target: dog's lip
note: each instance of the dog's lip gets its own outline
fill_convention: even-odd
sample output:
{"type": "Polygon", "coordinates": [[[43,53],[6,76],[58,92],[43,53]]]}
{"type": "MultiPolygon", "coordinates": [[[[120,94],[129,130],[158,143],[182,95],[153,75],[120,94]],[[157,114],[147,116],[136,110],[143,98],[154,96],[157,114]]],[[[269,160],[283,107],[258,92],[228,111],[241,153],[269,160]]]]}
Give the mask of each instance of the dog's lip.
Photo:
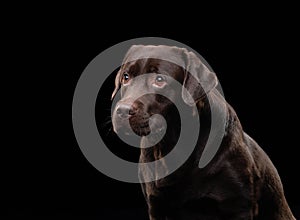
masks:
{"type": "Polygon", "coordinates": [[[164,126],[155,126],[157,125],[153,126],[154,127],[150,128],[153,134],[154,133],[158,133],[162,132],[165,128],[164,126]]]}
{"type": "Polygon", "coordinates": [[[129,125],[129,127],[128,128],[128,124],[125,124],[121,122],[118,122],[114,127],[113,125],[114,131],[114,132],[118,134],[122,133],[128,136],[135,134],[139,135],[140,136],[144,136],[148,135],[151,131],[148,123],[142,123],[142,127],[140,124],[133,125],[129,125]]]}
{"type": "Polygon", "coordinates": [[[150,128],[150,126],[146,126],[142,127],[133,127],[129,128],[123,127],[119,127],[116,129],[115,130],[116,133],[120,133],[121,132],[128,136],[133,135],[134,133],[140,136],[146,136],[150,134],[157,134],[163,132],[165,128],[163,126],[161,127],[154,127],[150,128]]]}
{"type": "Polygon", "coordinates": [[[128,119],[118,119],[118,121],[114,126],[114,130],[117,134],[121,132],[122,133],[128,136],[133,135],[134,133],[140,136],[146,136],[150,134],[158,134],[164,131],[165,130],[165,126],[157,121],[151,124],[149,118],[143,118],[143,121],[138,123],[137,123],[133,121],[134,117],[130,117],[129,120],[129,122],[129,128],[127,123],[124,123],[125,120],[128,120],[128,119]]]}
{"type": "Polygon", "coordinates": [[[129,128],[126,126],[118,124],[118,125],[113,126],[114,132],[117,134],[122,133],[126,135],[128,135],[128,136],[133,134],[133,132],[132,128],[129,128]]]}
{"type": "Polygon", "coordinates": [[[166,128],[166,124],[164,123],[163,122],[161,119],[154,116],[154,118],[151,118],[149,121],[149,125],[152,132],[153,133],[157,133],[155,134],[163,132],[166,128]]]}

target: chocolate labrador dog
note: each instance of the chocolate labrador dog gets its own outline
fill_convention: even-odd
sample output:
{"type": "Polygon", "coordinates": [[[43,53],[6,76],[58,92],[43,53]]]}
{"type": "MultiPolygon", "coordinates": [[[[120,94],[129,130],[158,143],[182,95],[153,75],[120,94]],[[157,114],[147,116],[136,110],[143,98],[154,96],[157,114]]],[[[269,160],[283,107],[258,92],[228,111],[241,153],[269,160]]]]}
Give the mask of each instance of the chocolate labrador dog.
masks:
{"type": "MultiPolygon", "coordinates": [[[[218,82],[216,77],[193,52],[189,52],[184,48],[165,46],[152,46],[134,45],[129,50],[115,79],[115,89],[112,98],[121,87],[121,100],[117,103],[113,113],[113,128],[116,133],[122,132],[130,135],[130,130],[141,137],[141,145],[151,132],[165,132],[161,141],[154,146],[147,148],[141,148],[140,163],[163,160],[176,144],[180,132],[180,122],[176,108],[171,100],[158,94],[157,91],[167,91],[175,100],[181,100],[190,110],[190,116],[199,115],[201,126],[197,143],[194,150],[184,164],[178,169],[167,177],[150,182],[142,181],[142,189],[148,206],[149,218],[153,220],[205,220],[236,219],[243,220],[247,219],[266,220],[290,220],[295,219],[287,203],[279,175],[269,158],[253,139],[244,132],[235,112],[219,93],[216,87],[218,82]],[[212,160],[203,168],[198,167],[199,162],[209,135],[211,122],[211,113],[212,107],[226,116],[226,121],[224,134],[221,144],[212,160]],[[154,126],[150,127],[149,118],[155,114],[160,114],[165,118],[168,128],[162,124],[154,121],[154,126]],[[180,83],[186,90],[178,91],[174,90],[165,76],[171,77],[180,83]],[[143,80],[133,81],[136,77],[145,74],[143,80]],[[149,94],[136,98],[137,94],[144,93],[145,89],[149,94]],[[189,92],[190,96],[185,91],[189,92]]],[[[141,181],[150,174],[141,168],[140,173],[141,181]]],[[[164,164],[155,170],[167,170],[169,166],[164,164]]]]}

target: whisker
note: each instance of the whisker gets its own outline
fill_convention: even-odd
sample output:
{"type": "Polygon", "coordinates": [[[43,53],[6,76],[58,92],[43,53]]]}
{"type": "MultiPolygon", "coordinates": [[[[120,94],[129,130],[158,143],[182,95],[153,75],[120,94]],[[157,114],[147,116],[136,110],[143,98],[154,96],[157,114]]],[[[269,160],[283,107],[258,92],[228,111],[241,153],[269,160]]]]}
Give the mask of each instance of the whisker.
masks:
{"type": "Polygon", "coordinates": [[[109,122],[113,121],[111,119],[113,118],[109,117],[106,117],[103,121],[102,123],[105,123],[109,121],[109,122]]]}
{"type": "Polygon", "coordinates": [[[106,136],[109,136],[112,132],[113,134],[113,128],[111,124],[107,123],[105,124],[107,125],[101,125],[101,128],[100,129],[102,134],[106,136]]]}
{"type": "Polygon", "coordinates": [[[113,129],[112,131],[112,127],[110,127],[107,132],[106,135],[110,135],[108,134],[112,133],[113,129]]]}
{"type": "Polygon", "coordinates": [[[112,127],[112,122],[111,117],[107,117],[104,121],[101,122],[99,126],[100,128],[100,130],[104,130],[107,129],[108,125],[110,127],[112,127]]]}
{"type": "Polygon", "coordinates": [[[104,119],[104,120],[111,119],[113,117],[111,115],[107,115],[104,119]]]}
{"type": "Polygon", "coordinates": [[[111,124],[111,121],[108,121],[103,123],[99,126],[101,126],[103,128],[111,124]]]}

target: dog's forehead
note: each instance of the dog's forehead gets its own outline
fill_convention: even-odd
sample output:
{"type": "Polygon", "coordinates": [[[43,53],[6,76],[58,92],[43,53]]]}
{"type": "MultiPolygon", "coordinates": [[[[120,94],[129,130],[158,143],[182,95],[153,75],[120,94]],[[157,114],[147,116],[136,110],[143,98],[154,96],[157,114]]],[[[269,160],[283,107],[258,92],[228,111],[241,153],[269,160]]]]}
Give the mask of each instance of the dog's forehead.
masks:
{"type": "Polygon", "coordinates": [[[124,59],[123,64],[132,62],[138,60],[152,59],[168,61],[169,62],[185,68],[185,63],[183,58],[184,50],[183,48],[179,48],[174,46],[169,46],[161,45],[157,46],[149,45],[143,46],[145,45],[133,45],[128,51],[124,59]]]}
{"type": "MultiPolygon", "coordinates": [[[[173,63],[165,60],[163,60],[152,58],[142,58],[144,59],[140,59],[126,63],[122,66],[123,71],[128,72],[134,76],[136,76],[146,74],[157,73],[167,75],[173,78],[182,83],[183,82],[184,74],[184,69],[176,64],[173,63]]],[[[153,76],[152,74],[151,77],[153,76]]]]}

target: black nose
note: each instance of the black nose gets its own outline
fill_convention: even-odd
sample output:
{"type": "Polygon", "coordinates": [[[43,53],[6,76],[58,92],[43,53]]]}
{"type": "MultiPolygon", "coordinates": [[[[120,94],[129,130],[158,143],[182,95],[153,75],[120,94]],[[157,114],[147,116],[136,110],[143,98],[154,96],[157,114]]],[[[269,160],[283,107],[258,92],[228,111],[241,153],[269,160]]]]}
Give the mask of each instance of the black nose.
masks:
{"type": "Polygon", "coordinates": [[[131,105],[122,103],[118,105],[116,110],[116,114],[121,118],[127,118],[132,115],[134,115],[136,111],[135,110],[131,105]]]}

